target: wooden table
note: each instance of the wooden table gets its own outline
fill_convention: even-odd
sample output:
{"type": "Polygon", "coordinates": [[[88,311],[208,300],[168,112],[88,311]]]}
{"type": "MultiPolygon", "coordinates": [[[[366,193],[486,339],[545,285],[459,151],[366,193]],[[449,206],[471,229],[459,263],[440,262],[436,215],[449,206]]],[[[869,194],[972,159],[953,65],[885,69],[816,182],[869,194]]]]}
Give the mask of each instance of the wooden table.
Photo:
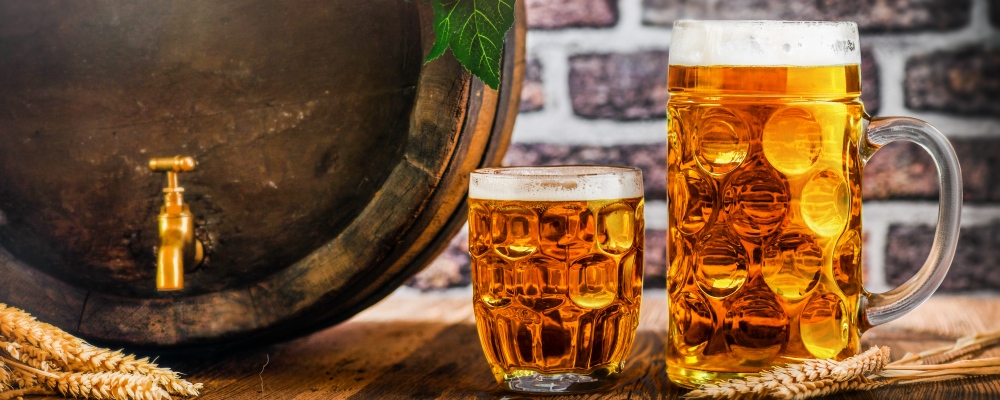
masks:
{"type": "MultiPolygon", "coordinates": [[[[347,322],[296,341],[254,350],[181,361],[166,359],[165,365],[187,373],[190,380],[205,383],[203,399],[319,399],[342,398],[360,399],[503,398],[523,397],[499,390],[490,372],[478,340],[468,291],[426,294],[404,289],[347,322]]],[[[1000,296],[961,297],[937,296],[909,316],[866,333],[862,340],[866,348],[874,344],[891,346],[894,359],[911,352],[952,343],[954,338],[974,332],[1000,328],[1000,296]]],[[[665,294],[663,290],[647,290],[644,296],[639,331],[625,371],[617,387],[613,391],[574,397],[579,399],[616,398],[675,398],[684,391],[667,382],[663,357],[666,317],[665,294]]],[[[1000,397],[1000,376],[958,380],[942,383],[891,387],[869,392],[838,395],[833,398],[895,399],[944,398],[949,400],[1000,397]]]]}

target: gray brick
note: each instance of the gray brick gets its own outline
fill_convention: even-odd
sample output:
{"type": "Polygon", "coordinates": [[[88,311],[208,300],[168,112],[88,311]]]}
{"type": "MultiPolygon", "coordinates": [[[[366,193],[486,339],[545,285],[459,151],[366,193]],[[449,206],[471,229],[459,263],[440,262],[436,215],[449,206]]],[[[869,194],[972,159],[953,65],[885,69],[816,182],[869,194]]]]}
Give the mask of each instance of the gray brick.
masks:
{"type": "Polygon", "coordinates": [[[667,235],[665,230],[653,230],[647,228],[645,235],[644,268],[644,288],[664,288],[666,285],[666,274],[667,262],[666,245],[667,235]]]}
{"type": "Polygon", "coordinates": [[[569,77],[570,95],[573,111],[581,117],[595,119],[632,120],[665,118],[665,109],[668,96],[666,82],[668,60],[667,51],[645,51],[635,53],[593,54],[577,55],[569,58],[570,70],[569,77]]]}
{"type": "Polygon", "coordinates": [[[600,146],[536,143],[515,143],[510,147],[503,161],[503,165],[516,166],[585,164],[632,166],[642,169],[643,175],[646,200],[666,200],[666,150],[665,143],[600,146]]]}
{"type": "MultiPolygon", "coordinates": [[[[961,232],[955,259],[940,289],[942,291],[1000,290],[1000,253],[1000,220],[994,220],[989,225],[963,228],[961,232]]],[[[893,225],[889,227],[886,255],[886,279],[891,286],[902,284],[917,272],[927,257],[934,235],[934,227],[923,225],[893,225]]]]}
{"type": "Polygon", "coordinates": [[[994,0],[989,2],[989,7],[990,19],[994,27],[1000,28],[1000,2],[994,0]]]}
{"type": "Polygon", "coordinates": [[[543,110],[545,100],[542,81],[542,74],[543,68],[541,63],[536,57],[529,57],[527,63],[524,77],[519,112],[529,112],[543,110]]]}
{"type": "Polygon", "coordinates": [[[793,1],[771,0],[740,0],[718,1],[688,0],[643,0],[643,22],[648,25],[669,26],[678,19],[763,19],[856,21],[863,32],[897,32],[931,30],[940,31],[957,29],[969,24],[972,0],[799,0],[793,1]]]}
{"type": "Polygon", "coordinates": [[[907,60],[905,70],[905,102],[907,107],[916,110],[941,111],[973,115],[1000,116],[1000,48],[984,46],[974,46],[955,50],[948,50],[915,56],[907,60]]]}
{"type": "Polygon", "coordinates": [[[915,199],[928,200],[937,198],[938,190],[936,172],[928,155],[919,146],[908,143],[891,143],[878,151],[870,160],[864,169],[862,184],[864,199],[869,200],[900,199],[915,199]]]}
{"type": "MultiPolygon", "coordinates": [[[[574,113],[585,118],[621,120],[621,121],[665,118],[665,105],[669,97],[665,87],[668,61],[668,53],[661,51],[620,54],[587,54],[570,57],[570,95],[574,113]]],[[[880,109],[880,96],[878,64],[869,48],[865,47],[862,51],[863,101],[868,112],[873,115],[880,109]]]]}
{"type": "MultiPolygon", "coordinates": [[[[863,177],[863,190],[865,200],[908,199],[937,201],[938,195],[937,173],[929,155],[917,145],[909,143],[892,143],[882,148],[874,155],[865,169],[863,177]]],[[[1000,137],[994,138],[950,139],[960,162],[963,179],[963,193],[965,202],[1000,202],[1000,137]]]]}
{"type": "Polygon", "coordinates": [[[612,27],[618,22],[618,0],[526,0],[527,23],[530,29],[558,29],[575,27],[596,28],[612,27]]]}
{"type": "Polygon", "coordinates": [[[879,67],[870,47],[862,47],[861,52],[862,99],[866,112],[870,115],[877,115],[880,107],[879,67]]]}

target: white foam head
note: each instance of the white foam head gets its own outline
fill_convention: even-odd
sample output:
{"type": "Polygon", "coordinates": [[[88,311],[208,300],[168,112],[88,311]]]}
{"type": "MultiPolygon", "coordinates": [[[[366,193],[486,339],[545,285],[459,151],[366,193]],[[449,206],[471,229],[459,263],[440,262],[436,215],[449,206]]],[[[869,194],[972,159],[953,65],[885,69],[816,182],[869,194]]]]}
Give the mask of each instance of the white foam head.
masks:
{"type": "Polygon", "coordinates": [[[860,50],[857,25],[853,22],[761,21],[706,21],[682,20],[674,23],[669,56],[669,65],[696,66],[727,65],[732,66],[832,66],[860,64],[860,50]]]}
{"type": "Polygon", "coordinates": [[[523,167],[478,169],[471,174],[469,193],[469,198],[485,200],[565,201],[576,201],[636,198],[643,196],[641,171],[637,168],[602,166],[557,166],[553,167],[523,167]]]}

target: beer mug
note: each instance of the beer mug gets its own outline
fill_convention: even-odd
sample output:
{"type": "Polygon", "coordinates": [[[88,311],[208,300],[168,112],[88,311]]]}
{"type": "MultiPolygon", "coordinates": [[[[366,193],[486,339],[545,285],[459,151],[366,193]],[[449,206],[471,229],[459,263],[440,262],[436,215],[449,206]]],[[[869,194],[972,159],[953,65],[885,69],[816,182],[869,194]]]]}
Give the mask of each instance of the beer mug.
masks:
{"type": "Polygon", "coordinates": [[[472,259],[473,299],[476,323],[481,343],[496,380],[506,390],[540,393],[570,393],[597,390],[613,384],[632,345],[637,326],[642,286],[644,226],[641,172],[636,168],[592,166],[564,166],[480,169],[471,174],[469,193],[469,249],[472,259]]]}
{"type": "Polygon", "coordinates": [[[715,380],[734,378],[778,365],[809,359],[843,359],[858,353],[860,335],[871,327],[898,318],[926,300],[938,288],[952,260],[957,240],[962,193],[959,164],[947,138],[929,124],[909,118],[872,118],[866,114],[860,101],[860,50],[855,22],[713,21],[677,21],[673,27],[668,76],[668,196],[669,200],[667,373],[672,382],[689,387],[715,380]],[[931,154],[939,171],[940,199],[937,233],[927,261],[913,279],[886,293],[868,293],[862,285],[862,170],[867,160],[882,146],[897,139],[917,143],[931,154]]]}

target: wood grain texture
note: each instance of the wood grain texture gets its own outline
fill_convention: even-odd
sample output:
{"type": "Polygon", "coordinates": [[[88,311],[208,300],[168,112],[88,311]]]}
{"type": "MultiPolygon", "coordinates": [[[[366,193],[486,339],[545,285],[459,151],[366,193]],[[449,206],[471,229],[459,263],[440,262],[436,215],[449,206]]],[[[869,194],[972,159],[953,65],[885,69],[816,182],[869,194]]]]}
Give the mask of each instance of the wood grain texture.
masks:
{"type": "MultiPolygon", "coordinates": [[[[480,346],[468,292],[423,295],[404,289],[343,324],[292,342],[238,353],[204,354],[200,357],[167,355],[160,358],[163,364],[186,373],[189,379],[206,385],[202,399],[380,399],[519,398],[524,397],[497,389],[480,346]]],[[[869,332],[863,338],[863,346],[886,345],[891,347],[894,360],[904,354],[952,343],[955,337],[971,333],[967,329],[1000,329],[1000,297],[976,298],[939,296],[932,299],[909,316],[869,332]]],[[[616,387],[610,391],[574,396],[552,396],[547,399],[673,399],[686,392],[667,381],[664,362],[666,314],[665,292],[661,290],[647,290],[644,297],[637,337],[625,370],[616,387]]],[[[992,398],[1000,397],[1000,375],[918,385],[894,386],[873,391],[837,394],[832,399],[895,399],[946,398],[950,400],[992,398]]],[[[980,356],[1000,356],[1000,349],[992,349],[980,356]]]]}

